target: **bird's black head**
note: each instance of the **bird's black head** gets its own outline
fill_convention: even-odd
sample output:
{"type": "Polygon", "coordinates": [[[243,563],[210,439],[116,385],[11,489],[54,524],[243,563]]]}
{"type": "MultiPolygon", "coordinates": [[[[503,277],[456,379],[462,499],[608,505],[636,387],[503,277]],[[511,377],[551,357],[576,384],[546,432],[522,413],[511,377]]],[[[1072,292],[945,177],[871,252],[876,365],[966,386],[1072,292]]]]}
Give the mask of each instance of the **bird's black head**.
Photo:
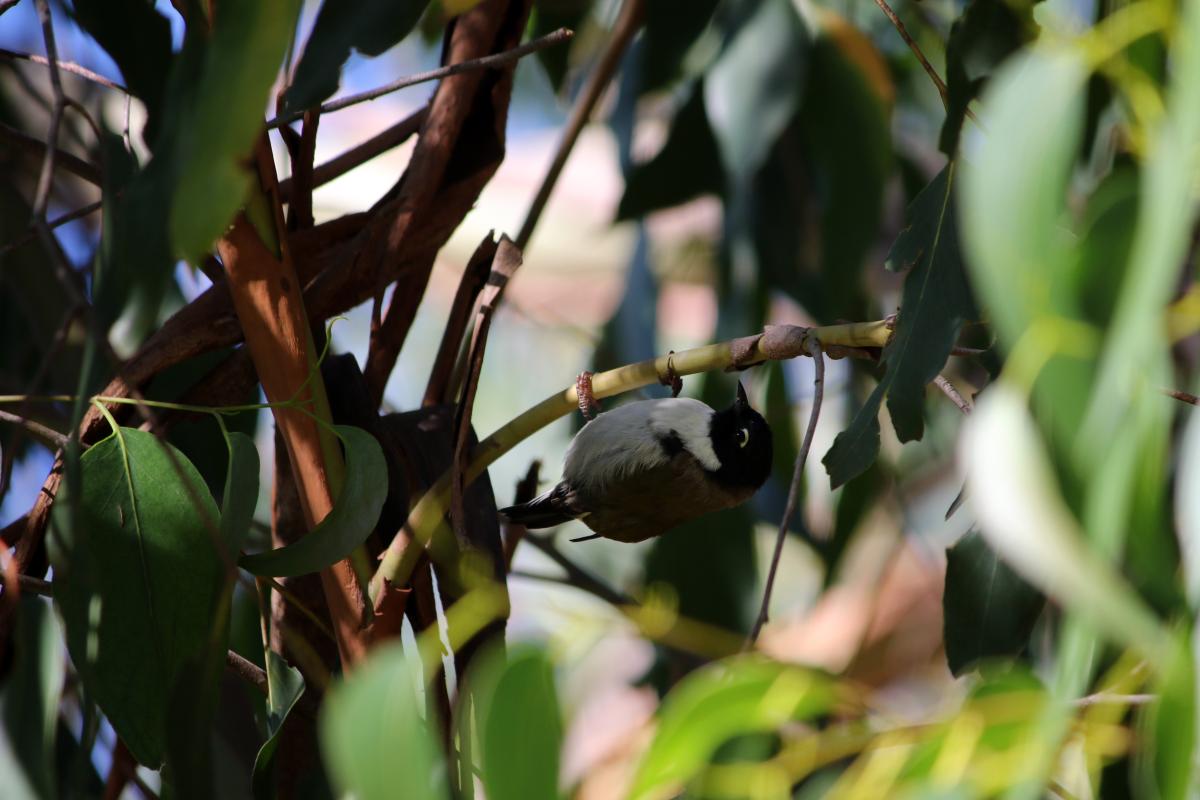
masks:
{"type": "Polygon", "coordinates": [[[773,457],[772,433],[765,419],[749,405],[744,389],[739,381],[736,399],[732,406],[713,415],[710,432],[714,451],[721,465],[714,475],[718,481],[730,486],[759,488],[766,480],[770,473],[773,457]]]}

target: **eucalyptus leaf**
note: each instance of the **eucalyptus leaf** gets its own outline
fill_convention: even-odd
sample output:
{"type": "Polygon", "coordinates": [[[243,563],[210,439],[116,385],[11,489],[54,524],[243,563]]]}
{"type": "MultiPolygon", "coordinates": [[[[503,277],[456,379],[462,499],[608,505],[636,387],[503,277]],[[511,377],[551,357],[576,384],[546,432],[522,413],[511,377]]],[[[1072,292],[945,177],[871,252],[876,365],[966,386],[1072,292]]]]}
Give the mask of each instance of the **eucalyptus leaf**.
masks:
{"type": "Polygon", "coordinates": [[[386,462],[379,444],[371,434],[353,426],[335,425],[334,429],[344,445],[346,469],[342,490],[331,511],[314,529],[294,543],[266,552],[243,556],[239,561],[240,566],[255,575],[279,577],[290,577],[317,572],[349,556],[370,534],[378,521],[388,490],[388,476],[386,462]]]}
{"type": "Polygon", "coordinates": [[[11,761],[3,771],[6,797],[11,790],[14,797],[57,797],[53,754],[60,698],[65,674],[65,655],[60,627],[49,603],[41,598],[22,596],[16,611],[15,647],[12,667],[0,690],[0,719],[4,723],[0,735],[0,767],[11,761]]]}
{"type": "Polygon", "coordinates": [[[828,677],[818,672],[751,656],[725,660],[697,670],[678,684],[664,699],[654,740],[637,768],[630,797],[636,800],[649,797],[672,796],[703,769],[721,744],[734,737],[750,733],[773,731],[787,724],[808,719],[828,711],[834,700],[834,684],[828,677]]]}
{"type": "Polygon", "coordinates": [[[243,433],[234,431],[228,433],[226,440],[229,452],[228,464],[222,502],[220,524],[221,536],[232,558],[236,558],[244,543],[251,526],[259,495],[259,456],[252,439],[243,433]]]}
{"type": "Polygon", "coordinates": [[[428,4],[428,0],[369,0],[363,3],[349,4],[333,0],[324,0],[295,71],[294,77],[284,96],[284,110],[290,112],[315,106],[337,92],[342,68],[353,50],[368,56],[378,56],[402,40],[416,25],[428,4]]]}
{"type": "Polygon", "coordinates": [[[267,739],[259,750],[254,763],[252,782],[255,799],[266,800],[275,797],[275,757],[279,746],[280,734],[287,718],[305,691],[304,679],[297,669],[291,666],[275,651],[266,649],[268,693],[266,709],[267,739]]]}
{"type": "Polygon", "coordinates": [[[528,798],[553,798],[558,796],[559,761],[562,742],[562,722],[554,681],[553,666],[544,652],[531,648],[515,649],[506,659],[501,651],[492,652],[492,659],[480,662],[473,694],[477,702],[476,714],[481,751],[483,784],[490,800],[524,800],[528,798]]]}
{"type": "Polygon", "coordinates": [[[943,602],[945,647],[948,664],[953,675],[959,676],[983,659],[1018,656],[1028,645],[1033,628],[1044,605],[1044,597],[1001,560],[977,531],[970,531],[947,551],[947,562],[943,602]]]}
{"type": "Polygon", "coordinates": [[[186,122],[177,129],[176,165],[171,198],[169,227],[174,253],[194,261],[206,254],[244,202],[254,176],[250,156],[256,140],[262,133],[264,110],[297,20],[301,0],[263,0],[225,4],[216,18],[185,115],[186,122]]]}
{"type": "MultiPolygon", "coordinates": [[[[67,646],[85,687],[139,762],[156,769],[164,758],[167,709],[172,689],[190,661],[210,646],[210,635],[222,592],[223,565],[216,551],[219,513],[200,475],[181,452],[147,432],[123,428],[88,449],[80,459],[82,495],[72,499],[64,489],[55,504],[48,546],[55,573],[55,601],[66,627],[67,646]],[[71,504],[78,506],[78,527],[72,527],[71,504]]],[[[203,695],[207,687],[195,686],[195,692],[203,695]]]]}
{"type": "Polygon", "coordinates": [[[347,678],[335,685],[326,696],[319,722],[321,749],[333,783],[342,793],[351,793],[359,800],[389,800],[396,797],[397,787],[403,787],[404,797],[410,800],[444,800],[447,796],[444,768],[432,733],[423,719],[416,695],[416,684],[401,643],[396,641],[374,648],[367,659],[347,678]]]}

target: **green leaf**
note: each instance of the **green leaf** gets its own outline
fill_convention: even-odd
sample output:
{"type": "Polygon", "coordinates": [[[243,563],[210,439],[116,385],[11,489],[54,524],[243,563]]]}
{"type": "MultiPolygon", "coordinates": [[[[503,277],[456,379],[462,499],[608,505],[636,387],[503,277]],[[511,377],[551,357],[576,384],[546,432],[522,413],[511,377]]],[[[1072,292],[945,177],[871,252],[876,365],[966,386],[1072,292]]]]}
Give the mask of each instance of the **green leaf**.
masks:
{"type": "Polygon", "coordinates": [[[952,161],[914,201],[909,214],[910,224],[898,237],[887,257],[886,264],[892,270],[909,268],[893,336],[882,354],[886,367],[887,403],[893,425],[901,442],[921,439],[924,431],[923,412],[926,387],[945,365],[964,322],[976,316],[970,290],[966,282],[952,200],[955,167],[952,161]]]}
{"type": "Polygon", "coordinates": [[[262,553],[244,556],[239,561],[240,566],[255,575],[279,577],[290,577],[317,572],[349,556],[370,534],[378,520],[388,491],[386,462],[379,444],[368,432],[351,426],[335,425],[334,429],[344,445],[346,470],[343,488],[332,509],[323,521],[298,541],[284,547],[262,553]]]}
{"type": "MultiPolygon", "coordinates": [[[[816,206],[820,228],[820,289],[826,296],[826,314],[832,319],[861,319],[867,311],[861,292],[863,266],[871,250],[875,247],[883,214],[884,187],[892,170],[892,144],[888,117],[882,100],[868,80],[858,59],[875,54],[870,42],[852,29],[833,35],[822,33],[815,39],[807,56],[808,70],[802,105],[798,117],[803,152],[810,172],[806,177],[810,195],[806,200],[816,206]],[[863,48],[867,56],[854,53],[852,48],[863,48]]],[[[808,308],[808,297],[800,301],[808,308]]]]}
{"type": "Polygon", "coordinates": [[[144,0],[77,0],[72,5],[77,22],[100,44],[120,69],[126,87],[146,105],[147,117],[142,140],[151,145],[157,134],[165,98],[167,81],[173,61],[170,21],[144,0]]]}
{"type": "Polygon", "coordinates": [[[378,56],[402,40],[416,26],[429,0],[376,0],[355,4],[324,0],[291,83],[284,96],[284,110],[290,112],[315,106],[334,94],[338,88],[341,70],[353,50],[368,56],[378,56]]]}
{"type": "Polygon", "coordinates": [[[13,664],[0,693],[0,718],[3,722],[0,744],[0,765],[11,759],[11,763],[3,769],[6,796],[21,797],[55,797],[56,772],[52,766],[60,695],[65,672],[65,656],[59,624],[48,602],[36,597],[21,597],[17,611],[13,664]]]}
{"type": "Polygon", "coordinates": [[[244,202],[254,174],[249,157],[263,126],[264,110],[295,25],[300,5],[299,0],[261,0],[224,4],[216,19],[189,105],[184,113],[186,122],[177,129],[176,171],[171,204],[169,229],[175,254],[194,261],[208,251],[244,202]]]}
{"type": "Polygon", "coordinates": [[[751,180],[794,115],[800,101],[805,73],[805,58],[808,48],[808,32],[790,0],[760,0],[750,14],[732,34],[719,58],[707,71],[703,86],[705,108],[715,136],[723,164],[732,184],[742,187],[751,180]]]}
{"type": "Polygon", "coordinates": [[[1071,236],[1061,224],[1065,213],[1067,183],[1073,167],[1082,124],[1087,68],[1076,49],[1034,49],[1009,60],[994,78],[982,110],[990,129],[972,159],[961,164],[960,208],[964,247],[973,288],[978,292],[1003,345],[1011,348],[1037,316],[1073,314],[1075,302],[1070,267],[1071,236]]]}
{"type": "Polygon", "coordinates": [[[226,438],[229,451],[229,457],[222,502],[220,524],[221,536],[232,557],[236,558],[244,543],[252,522],[258,499],[259,489],[259,456],[252,439],[243,433],[229,432],[226,438]]]}
{"type": "MultiPolygon", "coordinates": [[[[564,27],[578,33],[586,22],[591,12],[593,0],[539,0],[534,3],[529,34],[530,39],[538,38],[564,27]]],[[[555,92],[561,91],[568,72],[571,49],[574,41],[538,50],[537,57],[545,70],[551,85],[555,92]]]]}
{"type": "Polygon", "coordinates": [[[880,427],[878,416],[887,384],[882,379],[855,414],[847,428],[838,434],[822,461],[830,478],[831,488],[836,489],[869,469],[876,460],[880,445],[880,427]]]}
{"type": "Polygon", "coordinates": [[[368,658],[345,680],[335,685],[326,697],[319,722],[321,748],[334,785],[343,793],[352,793],[359,800],[385,800],[396,797],[397,787],[403,787],[404,798],[415,800],[444,800],[447,796],[444,771],[433,736],[422,718],[421,706],[416,699],[416,682],[399,641],[374,648],[368,658]]]}
{"type": "Polygon", "coordinates": [[[939,148],[951,158],[955,157],[968,105],[982,90],[990,72],[1034,35],[1037,27],[1033,21],[1031,4],[1025,1],[1010,3],[999,0],[972,0],[962,14],[952,25],[946,47],[946,77],[948,100],[947,114],[939,139],[939,148]]]}
{"type": "Polygon", "coordinates": [[[139,762],[155,769],[163,762],[167,711],[171,691],[188,662],[206,649],[222,590],[223,567],[215,549],[219,512],[199,474],[181,453],[149,433],[123,428],[89,449],[80,458],[82,489],[79,498],[58,497],[48,546],[56,578],[55,601],[66,626],[68,650],[87,689],[139,762]],[[71,504],[78,507],[78,528],[71,527],[71,504]]]}
{"type": "Polygon", "coordinates": [[[256,800],[267,800],[275,796],[275,756],[279,745],[280,733],[287,718],[304,692],[305,686],[302,674],[271,649],[266,649],[268,692],[266,708],[267,738],[257,754],[253,769],[252,784],[256,800]]]}
{"type": "Polygon", "coordinates": [[[1135,755],[1141,792],[1139,796],[1160,798],[1164,800],[1183,800],[1195,797],[1197,788],[1195,753],[1197,734],[1196,664],[1191,632],[1186,628],[1176,632],[1171,658],[1166,668],[1158,678],[1153,693],[1156,701],[1147,708],[1139,722],[1141,737],[1145,744],[1135,755]]]}
{"type": "Polygon", "coordinates": [[[750,656],[726,660],[698,670],[679,683],[665,698],[659,714],[659,725],[654,739],[638,767],[630,794],[633,799],[662,796],[667,792],[676,792],[701,771],[721,744],[734,737],[750,733],[774,731],[788,723],[805,720],[828,711],[834,702],[834,684],[828,677],[818,672],[750,656]]]}
{"type": "Polygon", "coordinates": [[[493,652],[491,660],[480,664],[474,696],[478,702],[476,714],[481,751],[483,785],[490,800],[524,800],[528,798],[553,798],[559,796],[558,786],[562,725],[551,662],[544,652],[530,647],[512,651],[505,660],[501,651],[493,652]]]}
{"type": "Polygon", "coordinates": [[[1133,648],[1159,667],[1168,656],[1170,639],[1155,616],[1104,557],[1088,546],[1076,520],[1062,498],[1037,430],[1020,395],[1003,381],[990,386],[965,424],[960,446],[961,462],[967,478],[968,501],[989,544],[1023,577],[1101,633],[1125,646],[1133,648]]]}
{"type": "Polygon", "coordinates": [[[702,88],[698,82],[693,87],[672,121],[666,142],[658,153],[648,161],[635,165],[628,176],[617,214],[618,221],[642,217],[654,211],[679,205],[704,194],[723,194],[725,189],[724,174],[721,170],[717,145],[705,112],[702,88]]]}
{"type": "Polygon", "coordinates": [[[645,19],[642,37],[642,93],[661,89],[685,75],[695,76],[703,70],[719,45],[714,41],[704,41],[717,38],[710,25],[719,0],[656,0],[645,5],[645,19]]]}
{"type": "Polygon", "coordinates": [[[1044,598],[996,555],[978,531],[970,531],[947,551],[947,564],[943,600],[945,649],[950,670],[957,678],[981,660],[1002,656],[1016,656],[1026,648],[1035,623],[1044,605],[1044,598]]]}

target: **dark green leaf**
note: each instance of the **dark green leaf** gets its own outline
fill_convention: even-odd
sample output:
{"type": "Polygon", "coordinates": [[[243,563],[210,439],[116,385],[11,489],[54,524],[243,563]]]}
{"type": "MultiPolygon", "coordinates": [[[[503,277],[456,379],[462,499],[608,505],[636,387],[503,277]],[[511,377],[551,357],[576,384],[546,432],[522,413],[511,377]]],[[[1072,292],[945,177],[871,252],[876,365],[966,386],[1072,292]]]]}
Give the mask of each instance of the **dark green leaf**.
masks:
{"type": "Polygon", "coordinates": [[[875,462],[880,447],[880,428],[878,416],[886,385],[881,381],[858,410],[845,430],[838,434],[829,450],[822,460],[830,477],[831,487],[835,489],[863,473],[875,462]]]}
{"type": "Polygon", "coordinates": [[[381,448],[373,436],[359,428],[338,425],[334,427],[344,446],[346,466],[343,488],[331,511],[316,528],[297,541],[282,548],[242,557],[238,564],[252,574],[279,577],[290,577],[317,572],[349,556],[369,535],[377,522],[388,491],[387,467],[381,448]]]}
{"type": "Polygon", "coordinates": [[[48,545],[56,577],[55,601],[67,628],[67,647],[86,688],[140,763],[156,769],[163,761],[169,695],[186,664],[207,647],[222,589],[222,566],[213,541],[219,536],[217,508],[197,471],[180,452],[147,432],[124,428],[91,448],[80,457],[82,491],[76,502],[79,526],[71,526],[73,498],[58,497],[48,545]]]}
{"type": "Polygon", "coordinates": [[[955,156],[968,105],[981,91],[990,72],[1023,44],[1035,36],[1036,28],[1032,15],[1032,4],[1025,1],[1011,3],[1000,0],[971,0],[960,18],[953,23],[946,45],[946,75],[948,107],[939,142],[939,148],[951,158],[955,156]]]}
{"type": "Polygon", "coordinates": [[[245,201],[254,174],[249,157],[263,126],[264,109],[295,25],[300,4],[299,0],[263,0],[259,2],[228,3],[221,8],[205,52],[201,72],[186,112],[186,122],[177,128],[176,168],[169,224],[174,253],[193,261],[207,252],[245,201]]]}
{"type": "MultiPolygon", "coordinates": [[[[698,58],[696,64],[685,64],[690,51],[705,34],[718,4],[718,0],[656,0],[645,5],[644,39],[642,62],[643,78],[642,93],[662,88],[686,74],[698,74],[714,53],[707,53],[707,58],[698,58]]],[[[715,51],[719,44],[714,40],[710,49],[715,51]]]]}
{"type": "MultiPolygon", "coordinates": [[[[537,0],[534,5],[529,39],[538,38],[564,27],[578,33],[592,10],[593,0],[537,0]]],[[[551,85],[556,92],[561,90],[567,75],[572,42],[538,50],[537,56],[547,74],[551,85]]]]}
{"type": "Polygon", "coordinates": [[[641,217],[653,211],[678,205],[705,194],[722,194],[725,188],[724,175],[720,168],[720,157],[716,142],[705,112],[703,94],[699,84],[695,84],[686,100],[673,119],[667,139],[661,150],[650,160],[635,166],[628,176],[617,214],[617,221],[641,217]]]}
{"type": "MultiPolygon", "coordinates": [[[[798,119],[803,146],[802,152],[811,169],[808,179],[811,202],[816,206],[820,229],[819,261],[822,293],[826,295],[827,314],[836,319],[863,319],[867,309],[861,294],[862,270],[867,257],[876,244],[882,218],[884,187],[892,169],[891,136],[885,106],[855,58],[839,44],[848,34],[837,36],[821,35],[814,41],[807,56],[808,76],[798,119]]],[[[855,44],[870,48],[869,41],[855,44]]]]}
{"type": "Polygon", "coordinates": [[[726,172],[732,184],[742,187],[751,180],[792,118],[801,99],[809,37],[802,20],[789,0],[761,0],[751,14],[733,33],[717,61],[707,71],[703,86],[704,104],[726,172]]]}
{"type": "Polygon", "coordinates": [[[22,597],[17,610],[14,661],[0,693],[0,717],[4,721],[0,742],[0,765],[11,759],[11,763],[4,768],[5,796],[11,790],[14,797],[54,797],[56,781],[52,762],[60,695],[65,671],[65,656],[62,645],[62,633],[49,603],[38,597],[22,597]]]}
{"type": "Polygon", "coordinates": [[[447,796],[444,771],[433,736],[422,718],[421,705],[417,702],[415,681],[400,641],[374,648],[368,659],[327,694],[320,719],[321,748],[334,784],[341,792],[351,793],[360,800],[388,800],[397,796],[397,787],[403,787],[403,796],[409,800],[444,800],[447,796]]]}
{"type": "Polygon", "coordinates": [[[284,96],[284,111],[295,111],[317,105],[337,91],[342,67],[353,50],[368,56],[378,56],[399,42],[414,28],[429,0],[369,0],[365,3],[348,4],[334,0],[325,0],[306,44],[292,81],[284,96]]]}
{"type": "Polygon", "coordinates": [[[947,566],[943,599],[945,648],[950,671],[958,677],[980,660],[1002,656],[1016,656],[1026,648],[1034,625],[1044,605],[1044,598],[996,555],[979,532],[970,531],[947,551],[947,566]]]}
{"type": "Polygon", "coordinates": [[[909,212],[909,226],[900,234],[888,255],[886,265],[893,270],[911,268],[906,280],[893,336],[882,355],[886,368],[887,404],[896,433],[902,442],[920,439],[924,431],[923,412],[926,387],[945,365],[964,322],[976,316],[958,241],[956,216],[953,204],[954,166],[952,161],[914,201],[909,212]]]}
{"type": "Polygon", "coordinates": [[[240,432],[230,432],[227,437],[229,452],[228,467],[223,495],[220,525],[222,539],[229,550],[232,558],[236,558],[243,545],[253,519],[259,492],[259,458],[253,440],[240,432]]]}
{"type": "Polygon", "coordinates": [[[655,737],[638,768],[630,796],[634,798],[672,796],[707,764],[719,746],[735,736],[776,730],[790,722],[805,720],[827,711],[834,700],[834,683],[821,673],[754,657],[740,657],[711,665],[688,675],[664,700],[655,737]]]}
{"type": "Polygon", "coordinates": [[[481,663],[474,695],[478,703],[476,714],[481,751],[484,787],[491,800],[524,800],[528,798],[553,798],[558,796],[559,757],[562,737],[562,724],[554,681],[553,666],[544,652],[530,648],[513,651],[505,661],[497,651],[492,661],[481,663]]]}
{"type": "Polygon", "coordinates": [[[268,697],[266,708],[267,738],[256,756],[253,772],[253,782],[254,796],[259,800],[267,800],[275,796],[275,757],[282,728],[287,717],[304,692],[305,688],[303,677],[298,670],[291,666],[277,653],[269,648],[266,652],[267,665],[268,697]]]}
{"type": "Polygon", "coordinates": [[[126,87],[146,105],[147,118],[142,140],[151,145],[156,137],[164,102],[167,80],[173,60],[170,25],[169,20],[144,0],[75,0],[73,7],[76,19],[82,28],[92,35],[119,67],[126,87]]]}

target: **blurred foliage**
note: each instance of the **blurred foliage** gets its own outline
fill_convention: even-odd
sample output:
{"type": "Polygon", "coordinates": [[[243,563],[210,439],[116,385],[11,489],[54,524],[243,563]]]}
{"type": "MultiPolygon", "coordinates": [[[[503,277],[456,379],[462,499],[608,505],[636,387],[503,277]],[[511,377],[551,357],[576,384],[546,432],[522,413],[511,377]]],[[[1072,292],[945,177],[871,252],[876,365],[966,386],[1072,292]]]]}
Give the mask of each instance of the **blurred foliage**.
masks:
{"type": "MultiPolygon", "coordinates": [[[[887,346],[831,349],[816,456],[803,482],[765,635],[738,655],[763,591],[767,529],[777,526],[812,396],[806,362],[688,379],[685,391],[724,408],[741,378],[775,430],[774,475],[754,502],[700,519],[616,559],[570,550],[567,582],[615,607],[604,622],[655,654],[613,668],[626,695],[594,693],[571,671],[585,623],[506,649],[495,619],[510,610],[492,564],[421,562],[399,594],[414,638],[390,630],[353,669],[323,663],[311,643],[278,622],[285,607],[327,633],[328,611],[264,578],[310,574],[403,530],[404,518],[378,523],[383,507],[410,508],[428,487],[411,459],[370,428],[338,426],[347,472],[333,511],[310,535],[276,549],[263,533],[255,415],[171,419],[166,435],[123,425],[76,457],[70,445],[44,553],[25,554],[17,526],[0,554],[0,768],[6,797],[101,796],[94,756],[124,764],[107,726],[169,796],[268,796],[485,797],[1195,797],[1198,783],[1195,614],[1200,606],[1200,423],[1162,390],[1196,391],[1200,297],[1194,275],[1200,128],[1200,0],[1083,4],[1014,2],[896,3],[904,36],[875,5],[781,0],[648,0],[620,67],[608,120],[624,185],[610,218],[633,233],[620,301],[597,337],[591,366],[605,370],[654,356],[671,334],[662,307],[681,283],[702,284],[715,303],[714,341],[750,334],[771,323],[826,325],[891,318],[887,346]],[[623,716],[617,696],[656,706],[652,717],[592,732],[589,702],[623,716]],[[230,646],[259,666],[248,691],[231,691],[221,676],[230,646]],[[964,414],[932,382],[945,376],[968,401],[964,414]],[[919,48],[945,77],[944,97],[912,49],[919,48]],[[10,567],[19,556],[33,571],[14,589],[10,567]],[[715,231],[687,223],[714,208],[715,231]]],[[[79,1],[46,5],[58,25],[105,54],[140,113],[114,113],[121,91],[71,77],[48,219],[100,200],[101,214],[59,228],[49,250],[30,227],[52,97],[45,64],[6,62],[0,78],[0,391],[19,417],[67,432],[87,404],[79,397],[129,368],[175,310],[226,301],[213,248],[242,207],[263,200],[251,160],[270,108],[307,110],[337,93],[353,65],[408,41],[445,42],[468,10],[494,10],[516,32],[527,7],[490,1],[160,3],[79,1]],[[187,304],[182,286],[203,268],[219,285],[187,304]]],[[[538,53],[544,97],[569,104],[607,46],[621,1],[534,0],[525,36],[573,27],[572,44],[538,53]]],[[[193,353],[187,329],[168,344],[189,354],[141,388],[168,412],[195,414],[189,394],[221,382],[236,347],[193,353]]],[[[0,497],[14,469],[58,442],[34,426],[5,428],[0,497]]],[[[508,98],[495,69],[459,111],[474,125],[488,126],[508,98]]],[[[465,134],[436,178],[456,188],[475,140],[465,134]]],[[[289,163],[302,154],[301,130],[288,128],[276,157],[289,163]]],[[[289,511],[277,485],[272,523],[289,511]]],[[[512,579],[529,577],[522,544],[512,579]]],[[[252,381],[233,402],[255,405],[252,381]]]]}

